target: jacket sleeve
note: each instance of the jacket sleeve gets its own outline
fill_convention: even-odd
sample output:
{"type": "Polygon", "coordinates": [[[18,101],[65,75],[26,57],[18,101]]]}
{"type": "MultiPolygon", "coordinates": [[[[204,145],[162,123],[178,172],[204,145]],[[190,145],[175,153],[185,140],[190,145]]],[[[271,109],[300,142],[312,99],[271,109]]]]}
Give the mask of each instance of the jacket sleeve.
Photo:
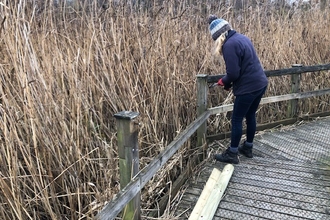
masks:
{"type": "Polygon", "coordinates": [[[225,62],[226,68],[226,76],[223,77],[223,80],[224,84],[229,85],[233,83],[235,81],[240,77],[241,65],[241,51],[243,51],[239,48],[239,44],[235,44],[232,43],[228,44],[224,44],[223,47],[223,57],[225,62]]]}

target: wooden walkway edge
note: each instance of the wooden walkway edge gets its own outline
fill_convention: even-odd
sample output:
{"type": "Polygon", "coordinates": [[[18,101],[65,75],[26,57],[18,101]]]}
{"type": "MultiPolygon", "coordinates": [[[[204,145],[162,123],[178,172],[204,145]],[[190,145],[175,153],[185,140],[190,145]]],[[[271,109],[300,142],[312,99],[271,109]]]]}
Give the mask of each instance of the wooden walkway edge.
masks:
{"type": "MultiPolygon", "coordinates": [[[[256,136],[254,150],[254,158],[250,159],[240,155],[240,163],[235,165],[235,170],[226,190],[224,198],[221,201],[213,219],[272,219],[276,220],[281,219],[309,219],[326,220],[330,219],[330,117],[329,117],[272,132],[265,132],[256,136]]],[[[187,189],[184,192],[178,204],[173,209],[173,219],[187,219],[195,205],[211,172],[214,167],[221,169],[227,164],[209,160],[201,170],[197,173],[195,178],[190,178],[187,189]]],[[[224,146],[228,143],[228,139],[222,143],[224,146]]]]}

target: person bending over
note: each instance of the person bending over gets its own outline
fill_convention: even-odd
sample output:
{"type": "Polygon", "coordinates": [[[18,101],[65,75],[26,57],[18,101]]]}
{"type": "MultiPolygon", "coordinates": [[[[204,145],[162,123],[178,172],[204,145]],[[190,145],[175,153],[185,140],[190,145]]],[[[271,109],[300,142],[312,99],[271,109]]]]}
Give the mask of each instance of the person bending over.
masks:
{"type": "Polygon", "coordinates": [[[223,86],[225,90],[229,90],[232,86],[233,93],[235,97],[231,122],[231,141],[230,146],[221,154],[215,154],[214,157],[217,161],[236,164],[239,163],[238,152],[243,155],[249,158],[253,157],[252,151],[256,128],[256,112],[260,103],[260,101],[266,90],[268,85],[268,81],[254,47],[250,39],[246,36],[235,31],[227,21],[211,14],[208,19],[209,27],[212,37],[215,42],[215,52],[223,56],[226,67],[226,75],[218,81],[218,85],[223,86]],[[239,147],[242,135],[242,125],[244,117],[246,120],[246,141],[239,147]]]}

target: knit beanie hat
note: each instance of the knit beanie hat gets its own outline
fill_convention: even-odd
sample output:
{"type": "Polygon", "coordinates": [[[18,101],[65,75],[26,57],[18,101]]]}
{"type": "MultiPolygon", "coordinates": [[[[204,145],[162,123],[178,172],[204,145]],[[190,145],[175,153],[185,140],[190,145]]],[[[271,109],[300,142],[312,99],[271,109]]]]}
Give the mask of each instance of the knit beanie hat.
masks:
{"type": "Polygon", "coordinates": [[[214,41],[222,34],[227,31],[232,29],[232,28],[228,22],[226,20],[219,18],[218,17],[214,15],[210,15],[208,19],[209,26],[212,37],[214,41]]]}

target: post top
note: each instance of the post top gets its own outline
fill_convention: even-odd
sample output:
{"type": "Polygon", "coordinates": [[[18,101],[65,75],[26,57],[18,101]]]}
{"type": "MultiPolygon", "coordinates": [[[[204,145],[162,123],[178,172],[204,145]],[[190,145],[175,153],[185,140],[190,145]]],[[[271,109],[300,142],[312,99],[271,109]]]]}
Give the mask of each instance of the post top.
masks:
{"type": "Polygon", "coordinates": [[[198,78],[207,78],[209,76],[206,74],[199,74],[195,76],[198,78]]]}
{"type": "Polygon", "coordinates": [[[114,116],[116,119],[120,119],[131,120],[137,117],[139,114],[138,112],[126,111],[122,111],[120,112],[115,114],[114,116]]]}

